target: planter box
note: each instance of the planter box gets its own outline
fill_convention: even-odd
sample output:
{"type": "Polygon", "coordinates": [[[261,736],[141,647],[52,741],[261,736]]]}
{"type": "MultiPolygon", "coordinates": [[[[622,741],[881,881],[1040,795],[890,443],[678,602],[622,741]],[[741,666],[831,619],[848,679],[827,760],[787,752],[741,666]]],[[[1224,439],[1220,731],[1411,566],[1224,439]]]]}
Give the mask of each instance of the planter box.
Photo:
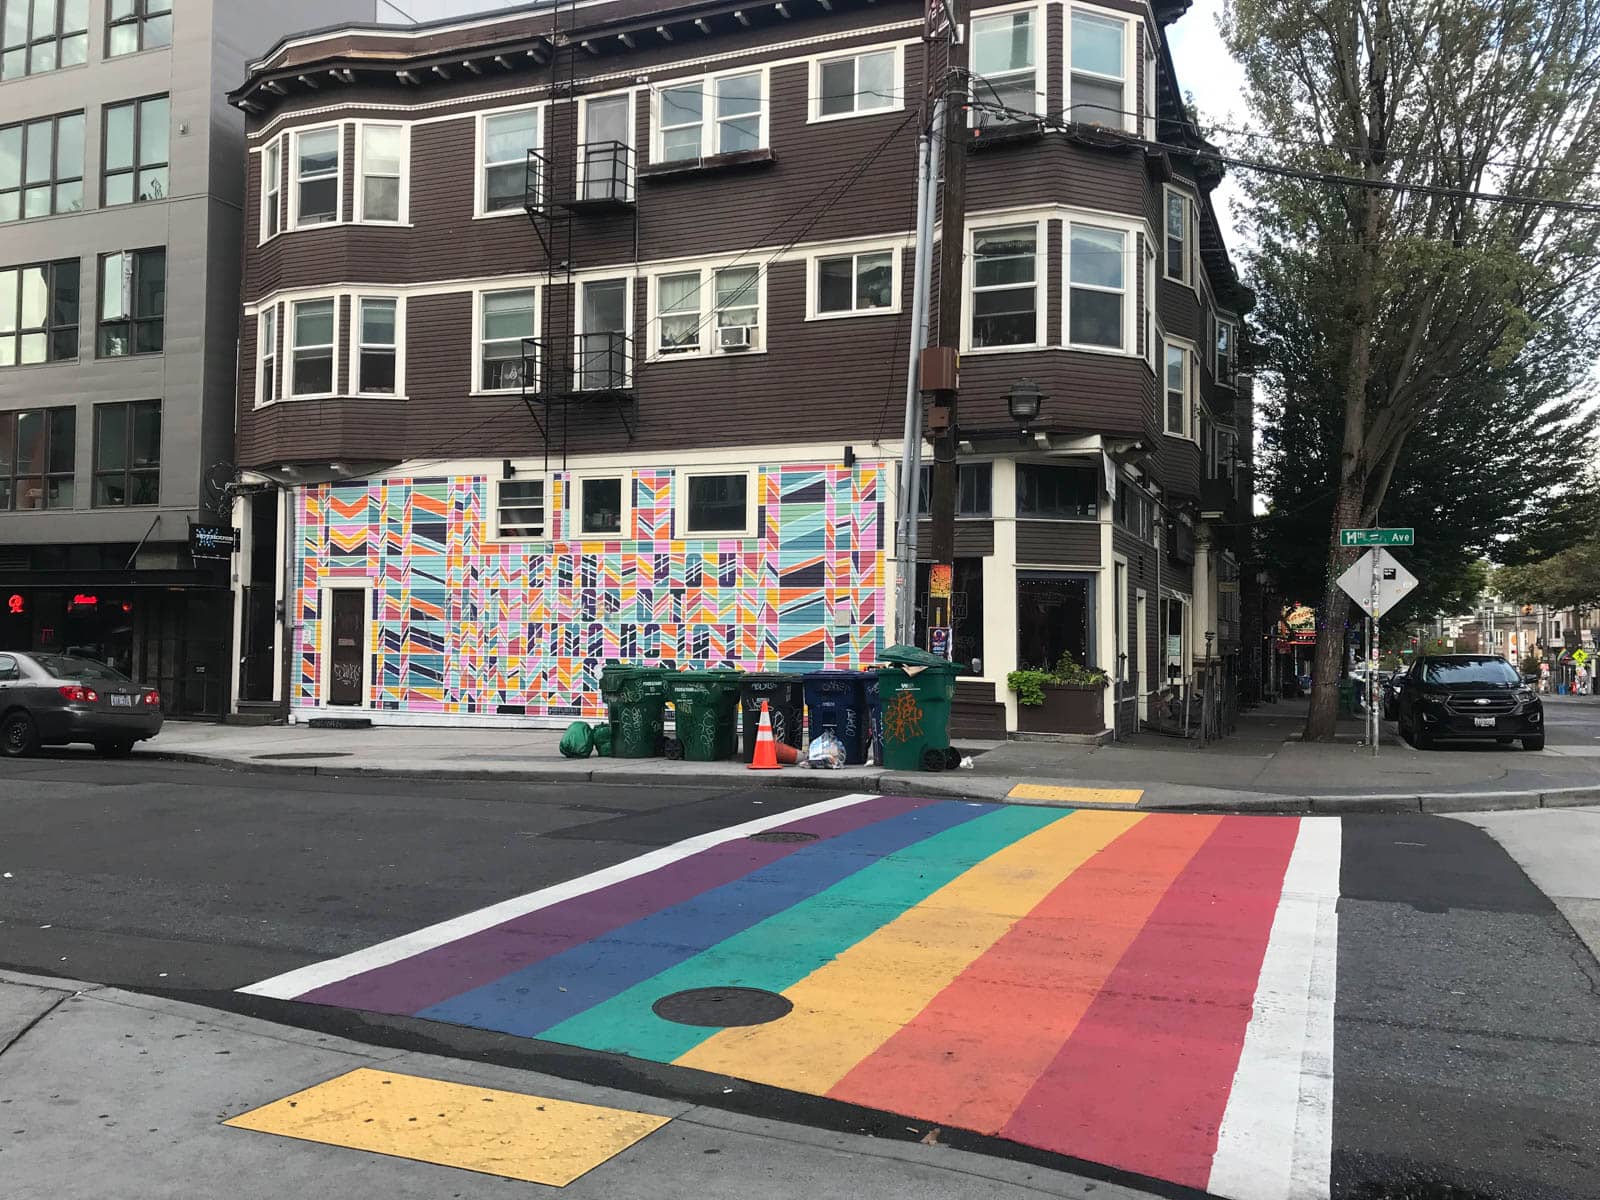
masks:
{"type": "Polygon", "coordinates": [[[1018,705],[1018,731],[1040,733],[1098,733],[1105,729],[1104,703],[1105,685],[1046,685],[1043,689],[1045,697],[1044,705],[1018,705]]]}

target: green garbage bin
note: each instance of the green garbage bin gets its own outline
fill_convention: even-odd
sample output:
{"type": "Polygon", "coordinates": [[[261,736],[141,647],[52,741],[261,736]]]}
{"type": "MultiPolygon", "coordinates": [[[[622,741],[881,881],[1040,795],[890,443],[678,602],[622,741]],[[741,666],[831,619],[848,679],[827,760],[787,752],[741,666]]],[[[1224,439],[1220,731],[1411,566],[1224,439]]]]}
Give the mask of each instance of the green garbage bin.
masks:
{"type": "Polygon", "coordinates": [[[883,764],[893,771],[946,770],[956,766],[960,758],[949,743],[949,719],[959,665],[913,646],[895,645],[882,652],[877,669],[883,764]]]}
{"type": "Polygon", "coordinates": [[[660,755],[664,724],[664,710],[667,699],[667,682],[673,673],[671,668],[636,666],[608,662],[601,671],[600,690],[608,711],[608,719],[611,727],[610,754],[622,758],[647,758],[660,755]]]}
{"type": "Polygon", "coordinates": [[[1339,684],[1338,699],[1338,709],[1341,716],[1353,717],[1361,715],[1365,712],[1365,696],[1366,684],[1362,679],[1347,677],[1339,684]]]}
{"type": "Polygon", "coordinates": [[[733,669],[685,671],[673,674],[668,685],[668,697],[674,706],[676,735],[685,760],[701,762],[720,761],[733,757],[736,751],[741,673],[733,669]]]}

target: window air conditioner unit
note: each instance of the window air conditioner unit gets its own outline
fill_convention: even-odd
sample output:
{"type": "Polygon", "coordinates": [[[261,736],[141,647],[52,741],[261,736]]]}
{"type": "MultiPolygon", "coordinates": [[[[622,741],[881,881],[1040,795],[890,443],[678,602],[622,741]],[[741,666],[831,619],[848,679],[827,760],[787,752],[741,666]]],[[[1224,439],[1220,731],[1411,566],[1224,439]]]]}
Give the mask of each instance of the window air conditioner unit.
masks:
{"type": "Polygon", "coordinates": [[[753,328],[748,326],[729,326],[718,328],[718,345],[720,350],[727,351],[740,351],[749,349],[752,344],[753,328]]]}

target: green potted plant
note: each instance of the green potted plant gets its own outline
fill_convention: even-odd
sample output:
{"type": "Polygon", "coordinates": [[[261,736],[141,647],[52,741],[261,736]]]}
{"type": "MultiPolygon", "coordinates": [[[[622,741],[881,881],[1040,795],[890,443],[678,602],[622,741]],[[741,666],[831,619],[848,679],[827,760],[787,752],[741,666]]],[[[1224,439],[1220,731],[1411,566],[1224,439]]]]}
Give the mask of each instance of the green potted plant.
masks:
{"type": "Polygon", "coordinates": [[[1109,682],[1106,672],[1079,664],[1067,652],[1063,654],[1052,670],[1027,669],[1010,672],[1007,677],[1007,685],[1018,697],[1018,728],[1020,732],[1097,734],[1105,730],[1104,691],[1109,682]]]}

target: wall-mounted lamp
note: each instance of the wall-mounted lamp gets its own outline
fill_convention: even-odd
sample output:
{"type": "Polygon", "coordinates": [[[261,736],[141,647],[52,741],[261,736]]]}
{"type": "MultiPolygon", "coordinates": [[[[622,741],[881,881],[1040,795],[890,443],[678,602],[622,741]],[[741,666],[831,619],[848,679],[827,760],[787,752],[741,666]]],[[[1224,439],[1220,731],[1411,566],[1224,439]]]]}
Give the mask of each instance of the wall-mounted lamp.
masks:
{"type": "Polygon", "coordinates": [[[1030,380],[1020,380],[1013,383],[1007,392],[1007,403],[1010,416],[1025,430],[1039,415],[1044,397],[1037,384],[1030,380]]]}

